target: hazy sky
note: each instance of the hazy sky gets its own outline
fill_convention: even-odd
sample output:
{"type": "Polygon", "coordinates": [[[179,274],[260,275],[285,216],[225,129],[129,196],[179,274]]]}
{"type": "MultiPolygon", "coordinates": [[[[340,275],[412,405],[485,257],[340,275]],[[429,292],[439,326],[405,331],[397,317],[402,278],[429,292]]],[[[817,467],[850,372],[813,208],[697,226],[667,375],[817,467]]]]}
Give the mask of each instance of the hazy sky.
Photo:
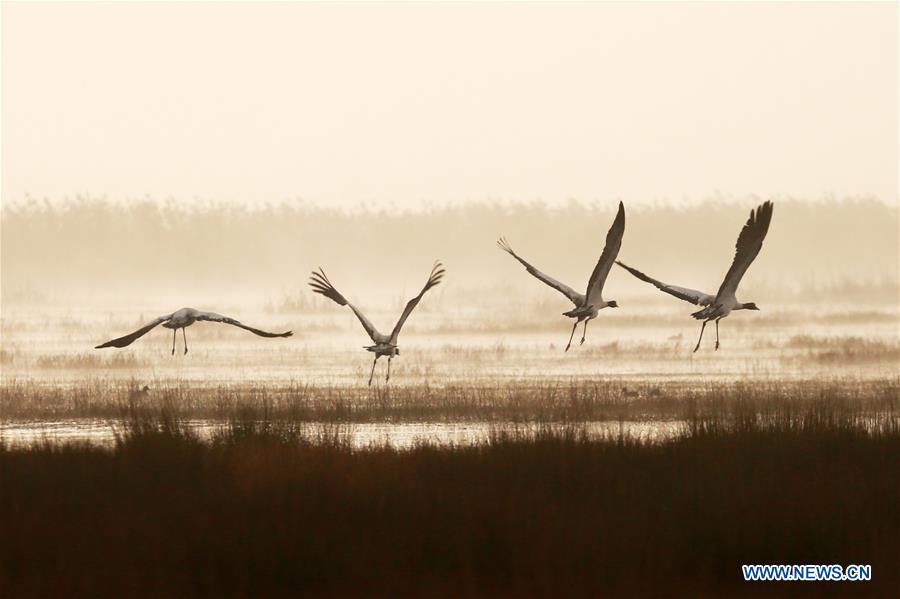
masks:
{"type": "Polygon", "coordinates": [[[317,203],[347,206],[370,203],[404,206],[492,198],[556,202],[621,198],[632,201],[707,197],[715,193],[807,196],[873,194],[894,205],[898,192],[898,3],[620,4],[184,4],[178,3],[4,4],[2,9],[2,193],[4,201],[80,194],[133,197],[254,201],[301,197],[317,203]]]}

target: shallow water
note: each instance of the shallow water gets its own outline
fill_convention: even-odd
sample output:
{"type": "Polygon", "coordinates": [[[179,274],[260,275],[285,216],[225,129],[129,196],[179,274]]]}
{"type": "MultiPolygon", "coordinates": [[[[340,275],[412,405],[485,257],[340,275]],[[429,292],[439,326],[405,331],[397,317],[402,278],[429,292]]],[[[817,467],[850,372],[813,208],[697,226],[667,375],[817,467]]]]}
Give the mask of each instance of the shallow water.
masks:
{"type": "MultiPolygon", "coordinates": [[[[876,378],[895,371],[900,344],[895,327],[880,321],[823,327],[768,321],[752,321],[752,317],[723,322],[721,350],[713,350],[714,338],[708,331],[700,351],[692,353],[697,328],[691,319],[652,326],[620,326],[614,321],[594,324],[584,345],[575,344],[569,352],[564,351],[569,324],[561,318],[558,330],[460,334],[411,330],[401,339],[401,354],[391,362],[391,385],[428,384],[556,377],[621,377],[635,380],[701,378],[709,380],[734,380],[746,377],[806,378],[821,374],[876,378]]],[[[355,322],[346,319],[333,330],[315,332],[323,323],[309,317],[297,318],[315,330],[309,333],[298,331],[293,338],[267,340],[204,322],[187,329],[190,352],[184,356],[180,333],[175,356],[171,355],[171,337],[166,329],[154,330],[128,348],[93,350],[94,343],[134,327],[135,322],[93,323],[78,320],[53,333],[47,330],[47,321],[19,318],[4,308],[3,331],[2,380],[69,384],[91,378],[119,379],[158,385],[166,380],[223,383],[295,381],[323,385],[365,385],[372,368],[372,356],[360,347],[370,342],[355,322]]],[[[383,384],[388,360],[382,358],[376,365],[374,383],[383,384]]],[[[48,319],[60,321],[61,315],[48,315],[48,319]]]]}
{"type": "MultiPolygon", "coordinates": [[[[571,401],[567,390],[582,385],[603,387],[602,392],[587,395],[604,400],[653,399],[652,411],[625,416],[614,409],[588,412],[591,430],[603,434],[617,424],[598,420],[628,417],[627,433],[651,439],[671,434],[671,423],[660,419],[685,417],[665,408],[674,391],[723,383],[779,385],[793,381],[851,380],[863,385],[899,377],[900,343],[897,306],[783,311],[737,314],[721,323],[721,350],[714,351],[714,330],[707,330],[700,352],[692,352],[699,326],[683,311],[666,303],[640,315],[612,310],[590,323],[586,343],[579,346],[580,328],[570,351],[563,351],[572,324],[558,313],[506,315],[503,321],[485,308],[466,314],[418,312],[400,339],[401,355],[393,360],[390,383],[385,383],[386,359],[378,360],[372,388],[367,385],[373,357],[361,348],[370,342],[350,311],[292,314],[242,309],[245,321],[274,329],[293,328],[295,335],[287,339],[262,339],[235,328],[203,322],[187,329],[190,352],[184,356],[180,332],[175,355],[171,354],[171,332],[158,327],[127,348],[94,350],[95,344],[134,329],[147,319],[122,307],[72,309],[52,306],[4,305],[0,327],[0,426],[7,443],[71,439],[103,444],[113,442],[115,426],[104,420],[63,420],[67,418],[120,417],[142,387],[150,386],[149,397],[136,397],[136,404],[170,410],[184,418],[230,418],[234,408],[319,410],[306,420],[328,420],[327,410],[367,407],[354,425],[341,431],[355,447],[383,441],[402,448],[420,442],[467,444],[482,440],[506,420],[517,420],[516,398],[506,390],[535,387],[539,396],[547,395],[547,405],[536,403],[538,417],[525,409],[521,420],[559,420],[571,401]],[[453,386],[477,389],[442,413],[444,396],[434,389],[450,389],[446,396],[454,398],[453,386]],[[524,325],[533,321],[541,326],[533,331],[524,325]],[[427,404],[419,406],[419,388],[427,404]],[[517,319],[507,330],[505,319],[517,319]],[[23,418],[44,419],[23,424],[23,418]],[[433,416],[438,422],[420,423],[433,416]]],[[[212,434],[225,420],[191,420],[198,432],[212,434]]],[[[372,314],[373,320],[390,322],[397,314],[372,314]]],[[[581,406],[573,404],[574,420],[581,420],[581,406]]]]}
{"type": "MultiPolygon", "coordinates": [[[[354,448],[387,445],[400,449],[405,449],[424,444],[439,446],[468,446],[485,442],[495,435],[506,432],[526,434],[549,430],[559,432],[572,429],[572,425],[560,423],[543,423],[539,425],[516,423],[461,422],[457,423],[364,423],[342,425],[307,423],[300,427],[312,440],[323,434],[344,441],[354,448]]],[[[111,420],[68,420],[64,421],[37,421],[0,424],[0,442],[10,447],[21,447],[42,443],[57,445],[69,443],[85,443],[97,446],[110,447],[115,444],[116,436],[124,431],[123,422],[111,420]]],[[[684,434],[686,423],[682,421],[602,421],[581,423],[573,430],[584,433],[590,438],[602,438],[620,435],[643,442],[664,441],[684,434]]],[[[218,432],[226,430],[228,425],[225,421],[207,420],[187,420],[180,423],[202,439],[210,439],[218,432]]]]}

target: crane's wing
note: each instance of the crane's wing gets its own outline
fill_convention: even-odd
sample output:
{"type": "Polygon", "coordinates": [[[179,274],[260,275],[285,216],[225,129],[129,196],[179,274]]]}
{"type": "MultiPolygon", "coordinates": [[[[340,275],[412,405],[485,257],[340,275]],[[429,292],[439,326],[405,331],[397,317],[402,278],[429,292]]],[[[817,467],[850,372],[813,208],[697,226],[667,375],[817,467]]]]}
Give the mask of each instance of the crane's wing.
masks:
{"type": "Polygon", "coordinates": [[[770,224],[773,210],[773,205],[771,201],[766,201],[751,212],[747,222],[742,229],[737,240],[735,256],[731,266],[724,279],[717,293],[716,299],[734,298],[739,283],[750,265],[759,253],[770,224]]]}
{"type": "Polygon", "coordinates": [[[620,249],[625,227],[625,213],[623,204],[620,200],[617,214],[607,234],[605,247],[595,267],[589,280],[586,292],[586,304],[592,304],[602,300],[602,290],[611,267],[620,249]]]}
{"type": "Polygon", "coordinates": [[[541,281],[565,295],[577,306],[583,305],[586,298],[570,287],[556,280],[540,271],[516,254],[503,236],[497,242],[499,247],[511,255],[524,266],[528,272],[541,281]]]}
{"type": "Polygon", "coordinates": [[[232,325],[249,331],[259,336],[268,338],[283,337],[288,337],[292,336],[292,331],[288,331],[283,333],[273,333],[265,331],[246,325],[235,319],[212,312],[203,312],[198,311],[193,314],[197,321],[203,321],[218,322],[232,325]]]}
{"type": "Polygon", "coordinates": [[[652,278],[642,272],[623,263],[617,260],[617,264],[628,271],[637,278],[643,281],[650,283],[662,291],[678,298],[696,305],[709,305],[714,301],[714,297],[703,292],[687,288],[667,284],[652,278]]]}
{"type": "Polygon", "coordinates": [[[169,320],[173,314],[167,314],[159,317],[137,330],[129,334],[106,342],[94,347],[97,349],[111,347],[115,347],[119,348],[128,346],[136,340],[160,324],[169,320]]]}
{"type": "Polygon", "coordinates": [[[395,345],[401,329],[408,317],[427,291],[440,283],[443,277],[445,270],[440,262],[436,261],[425,285],[417,296],[409,300],[402,314],[396,324],[390,336],[390,343],[395,345]]]}
{"type": "Polygon", "coordinates": [[[349,306],[359,320],[369,336],[376,343],[384,343],[388,341],[388,337],[380,333],[368,319],[352,304],[347,301],[336,289],[330,282],[321,267],[318,272],[313,271],[309,283],[314,292],[322,295],[342,306],[349,306]]]}

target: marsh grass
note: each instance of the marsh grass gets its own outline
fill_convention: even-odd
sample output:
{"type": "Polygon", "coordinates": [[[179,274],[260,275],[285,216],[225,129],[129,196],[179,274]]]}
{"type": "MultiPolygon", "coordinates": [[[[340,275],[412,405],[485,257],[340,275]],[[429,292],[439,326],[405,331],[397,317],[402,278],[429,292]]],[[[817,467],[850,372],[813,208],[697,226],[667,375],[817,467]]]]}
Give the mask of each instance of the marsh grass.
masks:
{"type": "Polygon", "coordinates": [[[900,345],[879,339],[867,339],[859,337],[840,337],[840,338],[801,335],[793,337],[785,344],[785,348],[791,350],[799,350],[803,352],[790,357],[795,360],[803,360],[836,365],[877,361],[889,362],[895,364],[900,363],[900,345]]]}
{"type": "Polygon", "coordinates": [[[622,377],[598,380],[567,378],[539,381],[529,379],[438,385],[426,383],[392,386],[356,387],[294,383],[199,385],[182,382],[153,384],[146,395],[137,391],[143,384],[135,380],[95,379],[72,385],[50,385],[29,381],[11,381],[0,387],[0,420],[8,422],[42,419],[102,419],[127,420],[133,412],[149,416],[164,410],[183,419],[215,419],[226,421],[250,412],[261,418],[320,423],[389,422],[578,422],[608,420],[683,419],[744,409],[760,412],[788,412],[824,406],[869,416],[897,410],[900,379],[859,380],[850,378],[790,381],[764,378],[737,381],[703,382],[692,379],[677,381],[632,380],[622,377]]]}
{"type": "Polygon", "coordinates": [[[139,366],[139,362],[133,354],[122,353],[102,355],[91,353],[84,352],[72,354],[46,354],[35,357],[35,366],[40,369],[90,369],[94,368],[117,369],[132,369],[139,366]]]}
{"type": "Polygon", "coordinates": [[[418,446],[402,451],[381,445],[353,449],[328,427],[315,432],[296,423],[259,419],[259,413],[245,413],[205,440],[168,413],[149,418],[134,413],[111,448],[41,444],[19,450],[0,446],[0,582],[6,596],[516,596],[618,596],[805,594],[889,596],[898,589],[900,432],[896,415],[864,427],[837,404],[760,411],[747,403],[729,413],[698,413],[682,439],[647,443],[622,434],[590,439],[579,426],[498,430],[480,445],[465,447],[418,446]],[[873,582],[778,585],[741,582],[741,563],[871,563],[873,582]]]}

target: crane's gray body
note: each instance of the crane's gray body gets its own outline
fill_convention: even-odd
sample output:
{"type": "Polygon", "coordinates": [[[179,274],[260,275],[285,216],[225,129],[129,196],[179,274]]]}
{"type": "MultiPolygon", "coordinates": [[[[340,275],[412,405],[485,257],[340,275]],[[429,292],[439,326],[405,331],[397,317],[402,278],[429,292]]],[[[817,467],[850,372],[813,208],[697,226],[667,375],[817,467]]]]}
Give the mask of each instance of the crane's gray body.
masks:
{"type": "Polygon", "coordinates": [[[201,314],[206,315],[211,315],[214,313],[209,313],[201,312],[192,308],[184,308],[180,309],[168,316],[168,320],[162,323],[163,328],[172,329],[184,328],[190,326],[196,322],[201,314]]]}
{"type": "Polygon", "coordinates": [[[398,346],[388,342],[386,343],[378,343],[374,345],[367,346],[363,346],[364,349],[375,354],[376,358],[385,357],[391,358],[400,354],[398,346]]]}

